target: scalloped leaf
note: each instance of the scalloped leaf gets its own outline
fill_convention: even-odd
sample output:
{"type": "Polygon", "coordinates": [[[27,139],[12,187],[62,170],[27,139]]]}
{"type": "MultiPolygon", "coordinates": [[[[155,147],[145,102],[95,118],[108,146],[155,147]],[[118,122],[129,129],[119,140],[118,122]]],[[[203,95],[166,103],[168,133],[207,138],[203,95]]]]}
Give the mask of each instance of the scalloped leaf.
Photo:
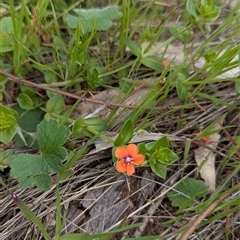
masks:
{"type": "Polygon", "coordinates": [[[123,14],[119,11],[119,7],[114,5],[115,6],[108,6],[104,8],[100,9],[101,8],[85,9],[77,9],[77,8],[73,10],[73,11],[80,16],[77,17],[73,15],[69,14],[66,15],[65,20],[68,26],[73,29],[77,28],[78,24],[80,24],[82,29],[83,33],[95,31],[93,30],[104,31],[105,31],[109,29],[113,24],[112,20],[120,18],[123,14]]]}
{"type": "Polygon", "coordinates": [[[196,180],[192,178],[186,178],[178,184],[177,185],[174,189],[167,194],[173,206],[177,207],[181,210],[182,210],[192,205],[196,197],[202,197],[206,196],[207,193],[208,195],[208,188],[204,183],[204,182],[200,180],[196,180]]]}

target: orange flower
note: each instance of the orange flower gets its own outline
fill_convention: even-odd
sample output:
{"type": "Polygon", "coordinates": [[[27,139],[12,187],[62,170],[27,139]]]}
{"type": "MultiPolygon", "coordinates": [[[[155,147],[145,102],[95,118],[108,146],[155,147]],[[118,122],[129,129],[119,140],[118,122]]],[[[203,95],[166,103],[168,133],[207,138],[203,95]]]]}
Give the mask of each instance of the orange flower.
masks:
{"type": "Polygon", "coordinates": [[[169,66],[171,62],[170,62],[167,60],[162,60],[162,62],[161,62],[164,67],[168,67],[169,66]]]}
{"type": "MultiPolygon", "coordinates": [[[[201,141],[202,139],[205,143],[209,143],[211,141],[211,137],[209,136],[205,136],[200,139],[201,141]]],[[[197,135],[196,136],[200,135],[202,133],[200,132],[195,134],[197,135]]]]}
{"type": "Polygon", "coordinates": [[[211,139],[210,136],[206,136],[201,139],[203,140],[207,143],[209,143],[211,139]]]}
{"type": "Polygon", "coordinates": [[[134,165],[139,166],[137,165],[141,165],[144,161],[144,156],[140,154],[138,154],[138,150],[139,152],[137,145],[133,144],[130,144],[126,147],[121,146],[117,148],[115,152],[115,156],[119,159],[121,159],[116,163],[116,167],[117,171],[122,172],[126,172],[127,175],[132,175],[135,171],[134,165]]]}

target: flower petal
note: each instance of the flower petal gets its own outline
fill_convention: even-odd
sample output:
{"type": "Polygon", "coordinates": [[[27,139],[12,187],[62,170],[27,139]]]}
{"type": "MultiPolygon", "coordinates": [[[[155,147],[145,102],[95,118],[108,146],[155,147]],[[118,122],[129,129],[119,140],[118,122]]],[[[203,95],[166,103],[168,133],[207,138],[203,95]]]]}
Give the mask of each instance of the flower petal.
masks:
{"type": "Polygon", "coordinates": [[[140,154],[136,154],[138,155],[134,157],[136,158],[133,159],[133,164],[139,166],[137,165],[141,165],[144,161],[144,156],[140,154]]]}
{"type": "Polygon", "coordinates": [[[135,158],[138,153],[138,149],[137,145],[133,144],[129,144],[127,147],[127,150],[128,154],[132,156],[132,158],[135,158]]]}
{"type": "Polygon", "coordinates": [[[125,162],[121,160],[117,162],[116,165],[116,170],[119,172],[126,172],[127,170],[127,165],[124,163],[125,162]]]}
{"type": "Polygon", "coordinates": [[[129,176],[134,174],[135,170],[134,166],[131,164],[127,164],[126,168],[127,167],[126,175],[127,174],[129,176]]]}
{"type": "Polygon", "coordinates": [[[122,146],[118,147],[115,151],[115,155],[118,159],[122,159],[126,157],[127,154],[128,156],[128,152],[126,148],[122,146]]]}

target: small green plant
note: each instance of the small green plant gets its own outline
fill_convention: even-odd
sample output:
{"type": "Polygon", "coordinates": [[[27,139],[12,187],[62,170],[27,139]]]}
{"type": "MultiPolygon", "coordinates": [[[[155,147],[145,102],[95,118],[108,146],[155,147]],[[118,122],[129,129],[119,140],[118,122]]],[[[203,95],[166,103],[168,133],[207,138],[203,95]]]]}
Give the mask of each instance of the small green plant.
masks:
{"type": "Polygon", "coordinates": [[[161,138],[157,141],[144,144],[140,142],[139,147],[134,144],[129,144],[126,149],[123,145],[129,142],[133,136],[134,129],[131,120],[130,120],[125,123],[120,131],[118,136],[114,142],[115,146],[120,146],[113,150],[114,152],[113,159],[116,157],[121,160],[116,163],[116,169],[120,172],[125,172],[129,175],[131,175],[135,172],[134,165],[139,165],[143,164],[145,158],[145,162],[144,166],[149,165],[154,173],[158,176],[165,179],[167,174],[167,166],[172,164],[178,160],[178,156],[174,152],[168,148],[170,143],[166,137],[161,138]]]}
{"type": "Polygon", "coordinates": [[[17,129],[17,120],[18,116],[17,112],[10,108],[4,107],[1,103],[0,106],[0,141],[6,144],[10,142],[12,140],[16,133],[17,129]]]}
{"type": "Polygon", "coordinates": [[[51,180],[49,174],[53,171],[58,171],[62,166],[62,162],[67,155],[66,149],[62,146],[67,140],[70,134],[69,130],[63,126],[60,126],[57,121],[53,120],[48,121],[44,119],[38,126],[36,134],[37,139],[41,155],[25,154],[20,154],[13,158],[10,164],[12,177],[18,179],[20,184],[21,188],[29,188],[37,186],[39,190],[48,190],[51,185],[51,180]]]}
{"type": "Polygon", "coordinates": [[[221,9],[220,7],[215,6],[215,4],[211,1],[213,0],[201,0],[200,6],[194,3],[193,2],[192,0],[188,0],[186,4],[186,9],[196,22],[200,22],[201,21],[205,23],[210,23],[216,20],[219,16],[221,9]]]}

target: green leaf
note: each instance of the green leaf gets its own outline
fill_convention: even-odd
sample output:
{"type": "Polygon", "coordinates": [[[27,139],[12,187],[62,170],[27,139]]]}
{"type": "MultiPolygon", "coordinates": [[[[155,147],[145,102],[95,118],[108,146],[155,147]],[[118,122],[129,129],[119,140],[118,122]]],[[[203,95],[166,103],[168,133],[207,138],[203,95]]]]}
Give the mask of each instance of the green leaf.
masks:
{"type": "Polygon", "coordinates": [[[84,129],[86,129],[87,125],[84,123],[84,119],[82,117],[78,117],[74,122],[72,130],[73,136],[77,137],[81,137],[84,129]]]}
{"type": "Polygon", "coordinates": [[[214,5],[211,0],[201,0],[201,5],[199,11],[200,14],[202,19],[205,23],[210,23],[214,21],[219,17],[221,10],[221,8],[214,5]]]}
{"type": "Polygon", "coordinates": [[[191,1],[193,0],[187,0],[186,7],[187,12],[191,15],[197,20],[199,16],[197,9],[197,8],[193,2],[191,1]]]}
{"type": "MultiPolygon", "coordinates": [[[[181,81],[184,81],[190,77],[190,75],[187,69],[186,68],[182,68],[178,73],[177,75],[177,79],[181,81]]],[[[188,91],[191,87],[188,86],[188,91]]]]}
{"type": "MultiPolygon", "coordinates": [[[[147,152],[151,153],[151,149],[152,149],[156,142],[148,142],[150,143],[146,143],[145,146],[147,152]]],[[[152,153],[154,152],[153,150],[152,153]]]]}
{"type": "Polygon", "coordinates": [[[52,0],[52,1],[55,11],[62,12],[64,12],[68,7],[67,3],[65,2],[67,1],[61,0],[52,0]]]}
{"type": "Polygon", "coordinates": [[[21,108],[24,109],[29,110],[33,108],[34,106],[32,99],[26,94],[24,93],[20,93],[17,98],[17,101],[21,108]]]}
{"type": "Polygon", "coordinates": [[[22,129],[19,126],[17,133],[14,138],[14,140],[17,146],[22,147],[26,146],[28,147],[37,149],[38,147],[38,143],[36,138],[36,134],[35,133],[27,132],[22,129]]]}
{"type": "Polygon", "coordinates": [[[58,94],[54,94],[47,102],[46,106],[46,110],[50,113],[54,113],[59,114],[64,110],[64,100],[62,96],[63,95],[58,94]]]}
{"type": "Polygon", "coordinates": [[[112,159],[113,163],[115,163],[119,160],[118,159],[115,155],[115,152],[117,148],[117,146],[113,146],[112,149],[112,159]]]}
{"type": "Polygon", "coordinates": [[[70,134],[69,130],[63,126],[59,125],[56,120],[51,120],[48,122],[47,120],[43,120],[37,127],[37,133],[36,133],[42,155],[20,154],[15,156],[10,163],[11,169],[11,176],[19,181],[21,188],[30,188],[36,185],[38,189],[43,190],[49,189],[51,184],[51,180],[49,174],[53,170],[58,171],[61,166],[62,168],[62,161],[65,157],[67,153],[65,148],[60,145],[65,143],[67,139],[70,134]]]}
{"type": "Polygon", "coordinates": [[[16,144],[21,147],[25,146],[33,148],[38,148],[38,144],[36,140],[36,134],[37,126],[41,121],[41,119],[42,111],[36,109],[28,111],[25,111],[22,109],[17,105],[13,107],[18,113],[20,117],[19,117],[17,121],[19,128],[19,129],[16,134],[14,139],[16,144]]]}
{"type": "Polygon", "coordinates": [[[164,67],[161,62],[160,59],[154,56],[148,56],[150,57],[145,57],[141,59],[140,63],[141,63],[145,66],[151,69],[158,71],[163,71],[164,67]]]}
{"type": "Polygon", "coordinates": [[[122,127],[117,138],[116,139],[114,143],[115,146],[121,146],[127,144],[132,139],[134,127],[133,128],[133,124],[131,120],[128,120],[122,127]]]}
{"type": "Polygon", "coordinates": [[[58,77],[56,73],[52,71],[44,71],[44,78],[47,83],[50,84],[58,82],[58,77]]]}
{"type": "Polygon", "coordinates": [[[10,162],[11,161],[13,157],[14,151],[13,149],[10,149],[0,152],[0,170],[4,170],[5,168],[9,166],[10,162]]]}
{"type": "Polygon", "coordinates": [[[78,24],[80,21],[80,17],[76,17],[72,15],[68,14],[65,16],[65,20],[68,26],[69,27],[73,29],[76,29],[78,25],[78,24]]]}
{"type": "Polygon", "coordinates": [[[124,41],[125,45],[132,51],[130,52],[134,53],[137,57],[141,58],[142,54],[142,48],[135,42],[129,39],[125,38],[124,41]]]}
{"type": "Polygon", "coordinates": [[[172,150],[168,149],[168,153],[167,157],[166,161],[167,159],[167,163],[171,164],[176,162],[179,158],[177,154],[175,154],[172,150]]]}
{"type": "Polygon", "coordinates": [[[5,17],[0,20],[0,53],[4,53],[8,52],[13,51],[14,47],[13,46],[13,39],[12,35],[14,32],[13,26],[12,19],[11,17],[5,17]]]}
{"type": "Polygon", "coordinates": [[[27,94],[31,99],[35,97],[36,93],[36,89],[33,88],[29,86],[21,84],[20,86],[21,92],[27,94]]]}
{"type": "Polygon", "coordinates": [[[101,8],[87,9],[74,9],[73,11],[79,15],[78,17],[68,14],[66,15],[65,20],[68,26],[73,29],[77,28],[78,24],[81,26],[83,33],[91,32],[95,30],[101,31],[105,31],[109,29],[113,24],[112,20],[120,18],[122,14],[118,9],[120,8],[117,6],[107,6],[107,7],[100,9],[101,8]]]}
{"type": "Polygon", "coordinates": [[[37,129],[37,125],[41,122],[42,117],[42,111],[38,109],[30,110],[31,111],[26,111],[18,106],[19,105],[17,105],[13,107],[14,109],[19,115],[20,116],[17,121],[18,125],[24,130],[28,132],[31,132],[36,133],[37,129]]]}
{"type": "Polygon", "coordinates": [[[155,151],[152,155],[152,159],[155,159],[156,164],[158,162],[165,165],[169,165],[173,163],[178,160],[178,156],[172,151],[168,148],[160,148],[159,150],[155,151]]]}
{"type": "Polygon", "coordinates": [[[156,150],[157,151],[162,148],[167,148],[169,144],[169,142],[167,138],[167,136],[166,138],[165,136],[161,138],[156,142],[147,143],[146,146],[148,147],[146,147],[149,153],[153,154],[156,150]]]}
{"type": "Polygon", "coordinates": [[[182,100],[186,100],[188,97],[188,91],[191,90],[191,86],[189,85],[184,85],[184,83],[190,76],[187,70],[188,69],[183,68],[182,70],[181,68],[181,72],[180,70],[177,75],[176,86],[177,91],[178,95],[178,97],[182,100]]]}
{"type": "Polygon", "coordinates": [[[57,156],[54,154],[44,154],[43,157],[43,161],[47,161],[46,162],[51,168],[52,169],[55,171],[57,171],[62,167],[62,163],[63,157],[61,157],[67,154],[64,153],[60,153],[62,154],[58,154],[61,156],[57,156]]]}
{"type": "Polygon", "coordinates": [[[86,130],[87,126],[87,124],[85,124],[84,119],[82,117],[78,117],[75,121],[73,125],[73,129],[72,130],[74,136],[77,137],[82,137],[83,135],[84,130],[86,130]]]}
{"type": "Polygon", "coordinates": [[[17,125],[17,119],[18,115],[17,112],[12,109],[5,107],[1,104],[0,105],[0,142],[2,142],[6,144],[10,142],[13,138],[16,133],[17,125]]]}
{"type": "Polygon", "coordinates": [[[97,134],[107,130],[107,125],[105,121],[102,118],[98,117],[92,117],[94,118],[90,118],[84,119],[84,124],[87,126],[86,129],[83,130],[83,134],[84,134],[89,137],[92,137],[97,134]]]}
{"type": "Polygon", "coordinates": [[[164,179],[166,178],[167,172],[167,166],[162,164],[158,162],[154,163],[156,162],[152,161],[152,159],[149,160],[150,166],[151,168],[154,173],[158,176],[164,179]]]}
{"type": "Polygon", "coordinates": [[[106,85],[109,80],[111,79],[110,76],[106,75],[105,77],[101,77],[100,75],[105,73],[107,72],[105,68],[103,67],[99,67],[95,66],[95,70],[96,70],[98,74],[97,73],[98,77],[98,86],[102,86],[106,85]]]}
{"type": "Polygon", "coordinates": [[[213,62],[217,57],[216,49],[213,48],[209,48],[208,51],[206,51],[203,55],[206,61],[209,62],[213,62]]]}
{"type": "Polygon", "coordinates": [[[186,178],[178,184],[177,185],[172,191],[168,192],[168,196],[173,206],[177,207],[181,210],[182,210],[192,205],[196,197],[202,197],[206,196],[207,193],[208,195],[208,188],[204,183],[204,182],[200,180],[196,180],[192,178],[186,178]]]}
{"type": "Polygon", "coordinates": [[[45,161],[43,161],[42,156],[38,155],[24,154],[19,154],[14,157],[10,163],[10,165],[11,169],[10,174],[13,178],[18,179],[20,186],[22,189],[31,188],[35,186],[36,186],[41,190],[47,190],[50,188],[51,182],[50,176],[48,175],[51,171],[51,169],[45,161]]]}
{"type": "Polygon", "coordinates": [[[39,146],[42,153],[45,154],[52,154],[59,158],[63,160],[66,156],[67,153],[65,148],[61,147],[66,141],[69,135],[70,135],[70,131],[65,127],[64,126],[60,126],[56,120],[51,120],[48,122],[47,120],[43,120],[37,127],[37,138],[39,142],[39,146]]]}
{"type": "Polygon", "coordinates": [[[182,41],[182,42],[187,43],[188,43],[191,38],[192,38],[193,34],[193,32],[192,32],[188,30],[187,30],[185,26],[181,26],[177,25],[175,26],[169,27],[169,29],[173,36],[174,36],[182,41]]]}
{"type": "Polygon", "coordinates": [[[48,174],[44,172],[43,172],[39,174],[36,174],[34,177],[34,179],[36,183],[36,187],[40,190],[49,190],[51,186],[51,179],[49,175],[50,174],[48,174]]]}
{"type": "Polygon", "coordinates": [[[146,155],[146,150],[145,143],[140,143],[138,144],[139,154],[146,155]]]}

